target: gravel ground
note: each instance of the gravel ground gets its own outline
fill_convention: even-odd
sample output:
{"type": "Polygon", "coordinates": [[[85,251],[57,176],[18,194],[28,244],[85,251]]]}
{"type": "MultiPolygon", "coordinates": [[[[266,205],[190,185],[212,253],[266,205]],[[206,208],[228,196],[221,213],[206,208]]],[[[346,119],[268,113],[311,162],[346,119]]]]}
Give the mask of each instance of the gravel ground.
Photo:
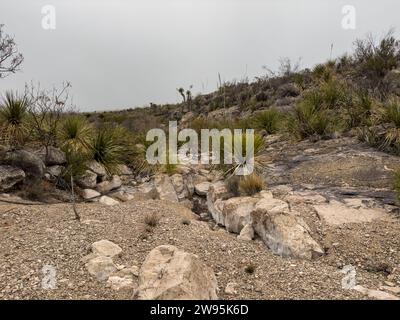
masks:
{"type": "MultiPolygon", "coordinates": [[[[122,256],[114,260],[117,264],[129,267],[134,265],[140,267],[147,254],[158,245],[171,244],[197,255],[215,271],[218,282],[220,299],[366,299],[354,290],[342,290],[341,281],[344,275],[340,271],[343,266],[352,263],[357,269],[357,283],[376,290],[387,281],[400,282],[399,257],[400,239],[400,220],[386,221],[365,225],[351,225],[339,228],[312,226],[313,231],[328,249],[326,256],[314,261],[305,261],[283,258],[272,254],[261,241],[244,242],[237,240],[235,235],[227,233],[223,228],[212,229],[207,222],[192,219],[189,211],[178,205],[155,200],[129,202],[111,208],[97,203],[77,205],[82,217],[82,223],[75,220],[71,206],[65,204],[28,206],[0,204],[0,299],[131,299],[133,292],[123,291],[115,292],[89,275],[82,260],[90,251],[91,243],[106,238],[123,248],[122,256]],[[42,289],[43,269],[45,265],[55,266],[57,285],[55,289],[42,289]],[[144,224],[145,216],[154,213],[161,218],[153,229],[144,224]],[[229,282],[236,282],[236,293],[228,295],[223,291],[229,282]]],[[[312,217],[307,217],[310,224],[312,217]]]]}

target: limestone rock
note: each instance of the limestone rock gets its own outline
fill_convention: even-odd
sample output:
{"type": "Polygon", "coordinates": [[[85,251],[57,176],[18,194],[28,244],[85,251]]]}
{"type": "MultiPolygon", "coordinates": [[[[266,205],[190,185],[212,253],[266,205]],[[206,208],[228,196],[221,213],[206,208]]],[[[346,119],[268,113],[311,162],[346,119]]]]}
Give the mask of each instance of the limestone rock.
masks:
{"type": "Polygon", "coordinates": [[[99,240],[101,241],[94,242],[91,247],[92,247],[93,254],[94,253],[100,256],[104,256],[113,258],[113,257],[121,254],[123,250],[119,246],[108,240],[99,240]]]}
{"type": "Polygon", "coordinates": [[[263,199],[258,202],[251,214],[252,221],[254,230],[262,239],[267,246],[276,254],[286,257],[290,257],[306,259],[313,259],[323,254],[324,252],[318,243],[310,235],[307,225],[300,217],[296,217],[294,213],[290,212],[286,202],[276,199],[263,199]]]}
{"type": "Polygon", "coordinates": [[[225,225],[222,211],[223,207],[223,200],[228,199],[229,193],[224,182],[222,181],[218,181],[211,184],[207,193],[207,202],[208,210],[211,214],[214,220],[219,224],[225,225]]]}
{"type": "Polygon", "coordinates": [[[250,223],[243,227],[243,228],[240,232],[239,236],[237,238],[240,240],[245,241],[249,241],[253,240],[254,236],[254,230],[251,224],[252,223],[250,223]]]}
{"type": "Polygon", "coordinates": [[[371,298],[379,300],[400,300],[400,298],[396,296],[386,292],[378,290],[369,289],[364,287],[360,285],[356,285],[353,289],[371,298]]]}
{"type": "Polygon", "coordinates": [[[207,181],[205,181],[200,183],[199,183],[194,186],[195,193],[201,196],[206,196],[209,190],[211,183],[207,181]]]}
{"type": "Polygon", "coordinates": [[[92,160],[94,161],[89,162],[88,166],[87,164],[88,169],[95,173],[97,176],[102,177],[107,176],[107,172],[104,166],[96,161],[92,160]]]}
{"type": "Polygon", "coordinates": [[[86,170],[84,174],[80,177],[78,178],[76,182],[80,187],[90,189],[96,187],[97,179],[97,175],[93,172],[89,170],[86,170]]]}
{"type": "Polygon", "coordinates": [[[25,176],[25,175],[24,171],[18,168],[12,166],[4,165],[0,165],[0,191],[6,191],[10,189],[16,184],[19,182],[24,180],[25,176]]]}
{"type": "Polygon", "coordinates": [[[152,250],[146,258],[140,270],[139,278],[138,299],[175,300],[208,300],[217,299],[217,282],[213,271],[194,255],[183,251],[173,246],[167,245],[162,245],[152,250]]]}
{"type": "Polygon", "coordinates": [[[61,150],[55,147],[51,146],[50,145],[47,149],[47,155],[45,148],[42,149],[39,154],[42,160],[45,164],[47,166],[62,165],[66,163],[67,162],[65,153],[61,150]]]}
{"type": "Polygon", "coordinates": [[[93,276],[98,280],[100,281],[104,281],[108,279],[110,275],[114,273],[117,269],[116,265],[115,265],[110,257],[100,256],[98,256],[91,259],[86,263],[86,267],[89,273],[93,276]]]}
{"type": "Polygon", "coordinates": [[[122,183],[122,182],[119,176],[117,175],[113,175],[111,180],[109,181],[105,181],[101,182],[96,186],[96,190],[102,194],[108,193],[110,191],[118,188],[121,187],[122,183]]]}
{"type": "Polygon", "coordinates": [[[106,196],[102,196],[101,198],[100,196],[99,202],[106,205],[111,206],[118,205],[119,203],[118,201],[113,199],[110,197],[106,196]]]}
{"type": "Polygon", "coordinates": [[[160,174],[154,177],[154,184],[157,191],[160,199],[163,200],[167,200],[173,202],[177,202],[179,201],[173,185],[169,176],[165,174],[160,174]]]}
{"type": "Polygon", "coordinates": [[[44,174],[45,166],[43,162],[38,155],[33,153],[26,150],[16,150],[14,151],[10,151],[5,154],[1,160],[2,164],[10,165],[22,169],[25,173],[26,177],[31,178],[42,178],[44,174]]]}
{"type": "Polygon", "coordinates": [[[353,206],[348,206],[340,202],[332,200],[327,204],[315,205],[314,207],[317,212],[318,216],[323,220],[329,225],[339,225],[349,223],[357,223],[370,222],[374,220],[387,218],[386,212],[382,209],[378,208],[368,208],[362,207],[356,208],[353,206]]]}
{"type": "Polygon", "coordinates": [[[258,200],[258,199],[250,197],[235,197],[225,201],[223,207],[222,212],[224,224],[227,231],[239,234],[245,225],[247,225],[251,220],[250,214],[258,200]]]}
{"type": "Polygon", "coordinates": [[[50,174],[51,176],[55,177],[59,177],[62,173],[64,171],[65,167],[60,165],[53,165],[46,168],[46,172],[50,174]]]}
{"type": "Polygon", "coordinates": [[[107,281],[106,285],[111,288],[111,289],[116,291],[125,290],[131,290],[135,288],[134,280],[133,280],[132,276],[125,276],[121,277],[117,276],[110,276],[107,281]]]}
{"type": "Polygon", "coordinates": [[[92,199],[98,197],[102,195],[98,192],[94,190],[90,189],[83,189],[80,194],[86,200],[92,199]]]}

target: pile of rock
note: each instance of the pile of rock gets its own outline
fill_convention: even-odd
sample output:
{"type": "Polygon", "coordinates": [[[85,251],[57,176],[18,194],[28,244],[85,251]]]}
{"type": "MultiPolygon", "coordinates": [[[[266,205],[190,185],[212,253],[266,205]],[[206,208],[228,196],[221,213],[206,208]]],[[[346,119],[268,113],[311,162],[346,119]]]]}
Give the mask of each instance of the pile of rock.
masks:
{"type": "Polygon", "coordinates": [[[217,299],[217,281],[213,270],[207,266],[196,256],[169,245],[163,245],[155,248],[149,253],[140,269],[136,266],[128,267],[116,265],[112,259],[121,255],[123,251],[119,246],[108,240],[101,240],[92,244],[92,253],[83,258],[87,270],[97,281],[104,282],[106,286],[114,290],[131,290],[136,298],[144,300],[189,300],[206,300],[217,299]]]}
{"type": "Polygon", "coordinates": [[[65,154],[60,150],[53,147],[49,147],[47,152],[41,151],[37,153],[22,149],[18,150],[11,150],[6,152],[0,156],[0,191],[7,191],[13,188],[17,184],[26,181],[31,180],[41,179],[45,177],[49,179],[53,176],[59,176],[62,172],[64,168],[63,166],[66,162],[65,154]]]}
{"type": "Polygon", "coordinates": [[[290,257],[306,259],[312,259],[324,254],[323,249],[312,237],[308,226],[298,213],[290,209],[287,202],[274,198],[271,192],[263,191],[252,197],[231,197],[223,181],[218,181],[211,184],[207,193],[207,201],[209,211],[216,222],[225,227],[228,231],[239,234],[238,238],[244,240],[251,240],[256,233],[273,253],[286,257],[290,257]]]}
{"type": "Polygon", "coordinates": [[[114,258],[122,254],[122,248],[108,240],[101,240],[92,244],[92,253],[82,259],[89,273],[100,282],[105,282],[107,286],[114,290],[133,290],[135,287],[135,278],[139,275],[137,266],[127,267],[118,265],[114,263],[113,258],[114,258]]]}

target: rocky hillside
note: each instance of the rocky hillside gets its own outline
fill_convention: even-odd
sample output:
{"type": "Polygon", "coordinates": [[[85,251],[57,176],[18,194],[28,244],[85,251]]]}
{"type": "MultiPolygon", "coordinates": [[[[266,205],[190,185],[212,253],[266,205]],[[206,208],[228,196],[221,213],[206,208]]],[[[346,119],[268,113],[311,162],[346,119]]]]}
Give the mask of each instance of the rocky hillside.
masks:
{"type": "Polygon", "coordinates": [[[26,102],[10,96],[9,104],[1,105],[1,136],[5,141],[0,151],[0,299],[58,298],[68,299],[400,299],[400,212],[398,198],[400,187],[400,102],[400,43],[388,36],[379,43],[358,42],[354,54],[316,66],[313,70],[293,70],[287,63],[278,75],[260,78],[252,82],[225,83],[214,93],[193,97],[190,91],[181,91],[185,101],[180,104],[104,113],[62,114],[53,132],[29,122],[36,114],[19,107],[26,102]],[[248,177],[233,177],[226,173],[233,167],[187,164],[151,166],[144,161],[146,146],[143,136],[148,129],[166,126],[169,120],[179,120],[180,128],[255,128],[257,137],[256,172],[248,177]],[[18,125],[4,117],[17,106],[21,112],[18,125]],[[49,136],[50,145],[43,144],[49,136]]]}

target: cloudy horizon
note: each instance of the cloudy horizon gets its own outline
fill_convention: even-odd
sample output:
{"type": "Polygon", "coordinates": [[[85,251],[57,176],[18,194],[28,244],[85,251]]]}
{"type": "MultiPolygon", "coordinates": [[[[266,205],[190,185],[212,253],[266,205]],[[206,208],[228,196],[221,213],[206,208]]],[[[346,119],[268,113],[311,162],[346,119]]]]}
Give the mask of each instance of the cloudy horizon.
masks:
{"type": "Polygon", "coordinates": [[[139,0],[135,1],[117,0],[63,0],[2,0],[0,4],[0,24],[5,24],[5,32],[14,36],[19,48],[25,59],[21,71],[0,81],[0,92],[10,89],[23,90],[25,82],[40,81],[43,86],[59,85],[63,81],[71,82],[74,101],[81,111],[122,109],[156,103],[175,103],[181,99],[175,88],[193,86],[193,93],[204,93],[213,91],[217,87],[218,73],[226,81],[247,77],[251,80],[264,74],[263,65],[276,70],[280,58],[288,57],[293,61],[301,60],[301,68],[310,67],[315,64],[351,51],[354,40],[363,37],[369,32],[380,37],[392,27],[399,36],[398,19],[400,4],[397,0],[370,1],[314,0],[303,1],[287,0],[251,1],[227,0],[139,0]],[[41,11],[44,5],[53,5],[56,11],[56,30],[46,30],[41,26],[44,15],[41,11]],[[344,29],[342,25],[342,7],[351,4],[356,10],[356,29],[344,29]]]}

